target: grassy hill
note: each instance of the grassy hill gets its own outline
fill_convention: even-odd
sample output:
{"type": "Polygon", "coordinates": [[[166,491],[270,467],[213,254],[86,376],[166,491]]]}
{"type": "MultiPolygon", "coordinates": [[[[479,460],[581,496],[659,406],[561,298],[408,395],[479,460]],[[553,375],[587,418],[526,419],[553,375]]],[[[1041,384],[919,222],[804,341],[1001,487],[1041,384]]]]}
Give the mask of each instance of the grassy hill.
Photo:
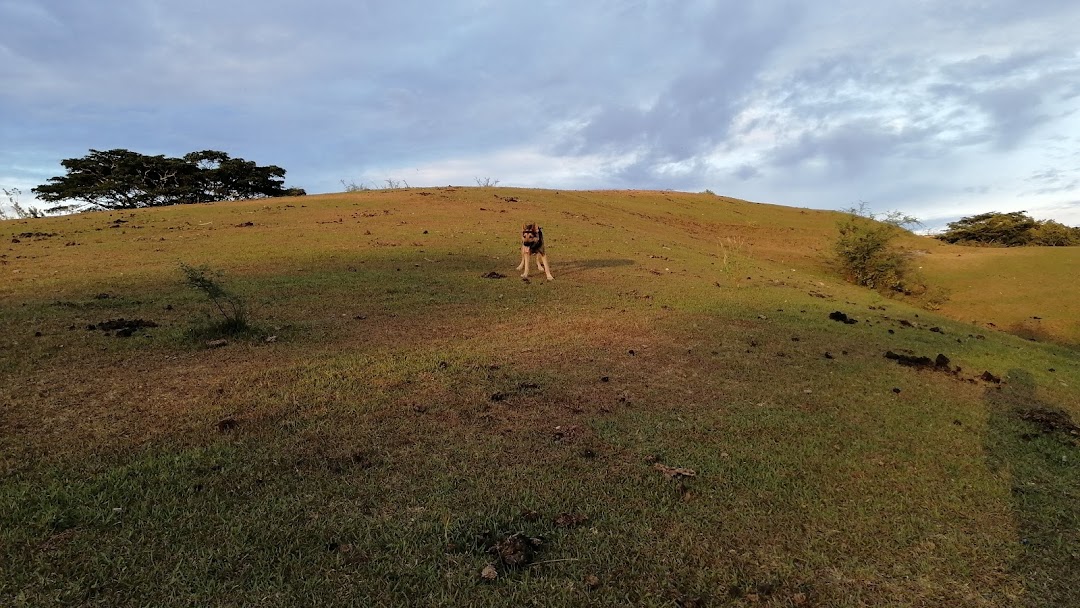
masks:
{"type": "Polygon", "coordinates": [[[961,248],[914,236],[906,237],[929,281],[953,292],[941,310],[932,312],[839,282],[826,261],[838,214],[664,191],[582,192],[488,188],[439,188],[370,192],[80,215],[0,224],[0,357],[0,605],[432,605],[1062,606],[1080,604],[1080,451],[1073,419],[1080,415],[1080,329],[1069,310],[1080,290],[1070,274],[1080,260],[1078,248],[1006,250],[961,248]],[[217,313],[184,281],[180,263],[221,271],[217,282],[249,301],[255,330],[212,349],[206,327],[217,313]],[[515,276],[520,224],[543,224],[555,282],[515,276]],[[134,320],[154,323],[116,335],[134,320]]]}

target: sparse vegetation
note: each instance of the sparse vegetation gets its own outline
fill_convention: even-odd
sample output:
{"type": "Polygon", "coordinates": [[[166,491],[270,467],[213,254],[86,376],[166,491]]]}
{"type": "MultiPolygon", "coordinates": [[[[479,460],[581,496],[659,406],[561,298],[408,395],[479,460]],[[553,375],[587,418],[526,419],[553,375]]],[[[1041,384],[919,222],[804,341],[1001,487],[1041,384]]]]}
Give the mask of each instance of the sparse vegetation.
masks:
{"type": "Polygon", "coordinates": [[[893,292],[910,294],[914,292],[922,293],[926,288],[920,282],[915,280],[909,253],[895,246],[895,239],[902,233],[904,226],[919,223],[916,218],[897,212],[892,212],[880,218],[869,212],[864,204],[848,210],[845,217],[838,224],[839,235],[834,244],[834,251],[841,270],[846,279],[856,284],[885,292],[893,292]]]}
{"type": "Polygon", "coordinates": [[[1080,245],[1080,227],[1070,227],[1053,220],[1036,220],[1023,211],[1009,213],[991,212],[963,218],[955,222],[949,223],[946,231],[935,237],[952,244],[1008,247],[1027,246],[1065,246],[1080,245]]]}
{"type": "Polygon", "coordinates": [[[21,203],[20,198],[22,194],[20,188],[0,188],[0,191],[7,200],[10,211],[5,210],[2,204],[0,207],[0,220],[7,219],[27,219],[40,218],[45,216],[44,212],[34,207],[24,207],[21,203]]]}
{"type": "Polygon", "coordinates": [[[343,179],[340,181],[346,193],[364,192],[373,189],[364,182],[357,183],[355,180],[351,180],[347,181],[343,179]]]}
{"type": "Polygon", "coordinates": [[[922,250],[915,264],[956,294],[937,314],[841,281],[821,257],[834,238],[837,214],[671,192],[566,192],[455,187],[311,196],[301,205],[269,200],[42,218],[32,228],[6,223],[11,242],[0,269],[0,606],[709,606],[961,608],[1080,605],[1079,506],[1073,494],[1080,464],[1074,432],[1080,416],[1080,328],[1074,323],[1080,248],[962,248],[898,231],[896,246],[922,250]],[[176,260],[197,260],[209,280],[260,304],[257,320],[289,339],[193,350],[184,331],[207,292],[179,279],[176,260]],[[483,278],[514,267],[521,221],[542,221],[558,282],[526,282],[483,278]],[[1039,343],[1003,331],[1026,318],[1039,343]],[[738,270],[739,289],[716,288],[717,279],[738,270]],[[114,328],[122,318],[139,327],[125,338],[114,328]]]}
{"type": "Polygon", "coordinates": [[[478,187],[492,187],[497,186],[500,180],[487,177],[484,178],[476,177],[475,180],[478,187]]]}
{"type": "Polygon", "coordinates": [[[211,323],[209,329],[211,334],[231,336],[249,332],[252,328],[250,323],[249,308],[245,298],[226,290],[214,277],[210,276],[211,272],[206,266],[195,267],[181,263],[180,268],[185,277],[187,285],[205,296],[220,319],[211,323]]]}

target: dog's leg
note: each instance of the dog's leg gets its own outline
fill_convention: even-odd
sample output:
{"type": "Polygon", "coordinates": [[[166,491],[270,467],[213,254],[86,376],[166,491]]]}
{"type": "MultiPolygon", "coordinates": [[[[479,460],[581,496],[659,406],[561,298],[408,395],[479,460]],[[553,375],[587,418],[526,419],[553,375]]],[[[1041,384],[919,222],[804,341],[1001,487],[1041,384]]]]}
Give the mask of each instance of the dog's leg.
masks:
{"type": "Polygon", "coordinates": [[[547,280],[553,280],[553,277],[550,271],[549,262],[546,254],[538,254],[538,264],[542,259],[543,265],[542,269],[546,276],[547,280]]]}
{"type": "Polygon", "coordinates": [[[521,261],[515,270],[522,271],[526,262],[526,256],[528,252],[527,247],[523,246],[521,250],[521,261]]]}
{"type": "Polygon", "coordinates": [[[526,248],[523,252],[523,258],[522,262],[524,273],[520,276],[523,278],[528,278],[530,271],[530,253],[526,248]]]}

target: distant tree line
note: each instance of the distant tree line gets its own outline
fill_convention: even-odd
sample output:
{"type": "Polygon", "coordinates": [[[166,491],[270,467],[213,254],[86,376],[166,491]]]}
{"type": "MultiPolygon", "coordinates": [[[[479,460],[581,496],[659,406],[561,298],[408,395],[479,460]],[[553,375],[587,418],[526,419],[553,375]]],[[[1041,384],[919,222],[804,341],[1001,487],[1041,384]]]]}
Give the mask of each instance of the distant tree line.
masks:
{"type": "Polygon", "coordinates": [[[946,231],[935,237],[941,240],[956,244],[1014,247],[1019,246],[1067,246],[1080,245],[1080,227],[1070,227],[1053,220],[1035,220],[1024,211],[1007,213],[993,212],[962,218],[955,222],[949,223],[946,231]]]}
{"type": "Polygon", "coordinates": [[[86,157],[66,159],[61,162],[67,173],[63,176],[49,178],[48,183],[31,189],[39,200],[60,204],[44,210],[49,213],[57,213],[98,209],[113,210],[270,197],[305,195],[305,190],[298,188],[285,188],[284,181],[285,170],[275,165],[260,166],[253,162],[231,157],[225,152],[210,150],[193,152],[177,158],[162,155],[150,156],[123,149],[113,149],[106,151],[91,150],[86,157]]]}

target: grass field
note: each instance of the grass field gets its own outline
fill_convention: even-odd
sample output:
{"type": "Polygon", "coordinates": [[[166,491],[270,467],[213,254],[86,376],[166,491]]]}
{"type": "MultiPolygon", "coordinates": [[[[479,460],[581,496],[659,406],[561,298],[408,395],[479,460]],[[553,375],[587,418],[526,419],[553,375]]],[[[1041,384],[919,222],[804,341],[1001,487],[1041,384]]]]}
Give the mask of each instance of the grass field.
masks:
{"type": "Polygon", "coordinates": [[[440,188],[369,192],[79,215],[0,224],[0,606],[1080,606],[1080,437],[1071,421],[1080,415],[1080,330],[1075,319],[1077,249],[972,249],[906,236],[928,281],[952,292],[938,312],[843,284],[826,260],[838,214],[670,192],[578,192],[492,188],[440,188]],[[206,345],[215,311],[184,280],[180,263],[221,271],[218,281],[250,302],[254,330],[214,349],[206,345]],[[543,224],[555,282],[517,278],[517,232],[526,220],[543,224]],[[99,326],[118,319],[154,322],[123,338],[99,326]],[[886,355],[949,359],[948,365],[904,366],[886,355]],[[829,319],[838,310],[854,323],[829,319]]]}

